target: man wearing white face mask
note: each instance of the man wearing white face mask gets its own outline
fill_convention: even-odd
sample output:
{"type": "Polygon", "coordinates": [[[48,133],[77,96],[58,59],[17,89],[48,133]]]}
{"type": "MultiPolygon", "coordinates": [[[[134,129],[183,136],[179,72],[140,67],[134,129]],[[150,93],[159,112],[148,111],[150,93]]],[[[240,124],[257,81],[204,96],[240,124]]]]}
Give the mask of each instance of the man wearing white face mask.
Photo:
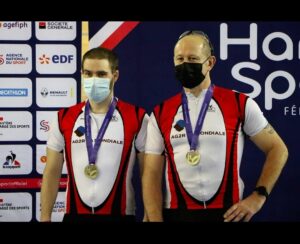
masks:
{"type": "Polygon", "coordinates": [[[144,110],[114,97],[114,85],[119,76],[118,59],[115,53],[105,48],[95,48],[88,51],[83,57],[82,65],[83,87],[88,99],[81,103],[59,111],[51,126],[47,143],[47,163],[43,176],[41,195],[41,221],[51,221],[51,214],[58,190],[59,181],[64,160],[66,162],[68,171],[68,180],[65,215],[63,221],[134,221],[135,205],[133,189],[131,182],[133,165],[137,154],[140,164],[140,172],[142,172],[143,158],[148,117],[144,110]]]}

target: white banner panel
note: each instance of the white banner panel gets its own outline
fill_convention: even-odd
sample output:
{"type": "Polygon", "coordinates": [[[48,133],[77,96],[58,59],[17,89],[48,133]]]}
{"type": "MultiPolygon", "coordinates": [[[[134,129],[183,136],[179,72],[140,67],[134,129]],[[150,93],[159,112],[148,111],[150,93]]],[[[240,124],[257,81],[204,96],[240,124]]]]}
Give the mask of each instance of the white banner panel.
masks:
{"type": "Polygon", "coordinates": [[[0,40],[28,40],[31,38],[32,34],[32,27],[31,22],[19,21],[1,21],[0,24],[0,40]]]}
{"type": "Polygon", "coordinates": [[[66,41],[71,41],[75,39],[76,35],[76,22],[58,21],[36,21],[35,24],[36,36],[38,40],[47,41],[59,41],[57,40],[66,41]]]}
{"type": "Polygon", "coordinates": [[[32,217],[32,197],[30,193],[0,193],[0,222],[27,222],[31,221],[32,217]]]}
{"type": "Polygon", "coordinates": [[[25,107],[23,108],[30,107],[32,104],[32,82],[30,79],[26,78],[0,78],[0,107],[8,108],[13,107],[11,108],[18,107],[25,107]]]}
{"type": "Polygon", "coordinates": [[[0,111],[0,141],[29,141],[32,137],[32,115],[30,112],[24,111],[0,111]]]}
{"type": "Polygon", "coordinates": [[[31,146],[27,145],[23,144],[25,145],[1,145],[0,150],[0,175],[23,175],[30,174],[32,171],[32,164],[33,166],[32,157],[32,150],[31,146]]]}
{"type": "Polygon", "coordinates": [[[76,96],[77,92],[76,83],[75,79],[71,78],[36,78],[36,102],[39,107],[68,107],[76,104],[76,96]]]}
{"type": "Polygon", "coordinates": [[[37,111],[36,114],[36,134],[37,138],[41,141],[47,141],[48,137],[48,132],[50,129],[50,125],[52,121],[55,116],[55,113],[57,113],[57,111],[37,111]]]}
{"type": "Polygon", "coordinates": [[[77,65],[77,60],[76,49],[74,45],[68,44],[62,45],[64,44],[55,44],[51,45],[41,44],[37,44],[36,47],[36,69],[39,74],[75,74],[77,65]]]}
{"type": "Polygon", "coordinates": [[[0,44],[0,74],[29,74],[32,70],[32,47],[26,44],[0,44]]]}

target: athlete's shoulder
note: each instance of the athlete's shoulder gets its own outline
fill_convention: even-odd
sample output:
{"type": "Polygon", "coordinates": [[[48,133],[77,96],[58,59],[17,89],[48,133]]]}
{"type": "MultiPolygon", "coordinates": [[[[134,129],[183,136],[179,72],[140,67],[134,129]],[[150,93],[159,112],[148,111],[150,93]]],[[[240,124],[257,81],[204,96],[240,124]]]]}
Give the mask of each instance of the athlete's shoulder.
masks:
{"type": "Polygon", "coordinates": [[[140,106],[135,105],[131,103],[118,98],[118,100],[117,107],[123,109],[128,110],[126,111],[130,110],[134,110],[146,113],[146,110],[140,106]]]}
{"type": "Polygon", "coordinates": [[[248,97],[248,95],[246,95],[246,94],[232,89],[226,88],[220,86],[216,86],[215,84],[214,89],[214,95],[217,96],[225,97],[230,96],[237,96],[248,97]]]}
{"type": "Polygon", "coordinates": [[[76,114],[80,114],[82,111],[83,106],[85,105],[85,101],[83,102],[81,102],[77,104],[73,105],[69,107],[63,108],[58,111],[58,115],[60,119],[64,118],[67,114],[70,116],[74,116],[76,114]]]}
{"type": "Polygon", "coordinates": [[[177,103],[180,104],[181,102],[181,92],[178,93],[164,100],[160,103],[155,106],[154,109],[158,109],[164,106],[169,105],[173,105],[177,103]]]}
{"type": "Polygon", "coordinates": [[[81,108],[85,105],[85,101],[78,103],[69,107],[63,108],[62,108],[58,111],[65,111],[69,110],[70,111],[79,109],[83,109],[81,108]]]}

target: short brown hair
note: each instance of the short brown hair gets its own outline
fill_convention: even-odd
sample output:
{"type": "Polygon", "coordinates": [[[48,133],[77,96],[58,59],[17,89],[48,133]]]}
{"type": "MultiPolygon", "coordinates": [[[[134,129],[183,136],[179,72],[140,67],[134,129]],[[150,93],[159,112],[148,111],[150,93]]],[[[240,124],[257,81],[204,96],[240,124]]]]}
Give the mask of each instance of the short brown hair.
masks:
{"type": "Polygon", "coordinates": [[[82,60],[82,71],[83,69],[84,63],[86,59],[107,59],[109,62],[112,72],[114,72],[117,70],[118,70],[119,61],[118,57],[114,51],[101,47],[97,47],[90,50],[85,53],[82,60]]]}

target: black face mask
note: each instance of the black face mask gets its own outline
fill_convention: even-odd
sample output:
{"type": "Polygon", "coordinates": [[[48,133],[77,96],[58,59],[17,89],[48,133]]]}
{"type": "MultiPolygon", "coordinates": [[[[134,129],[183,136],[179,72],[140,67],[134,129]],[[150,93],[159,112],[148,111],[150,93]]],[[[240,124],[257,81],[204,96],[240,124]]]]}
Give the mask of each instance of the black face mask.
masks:
{"type": "Polygon", "coordinates": [[[181,64],[176,66],[175,67],[175,75],[178,81],[179,80],[180,81],[183,87],[191,89],[199,85],[205,78],[205,77],[202,72],[202,63],[189,63],[185,62],[181,64]]]}

